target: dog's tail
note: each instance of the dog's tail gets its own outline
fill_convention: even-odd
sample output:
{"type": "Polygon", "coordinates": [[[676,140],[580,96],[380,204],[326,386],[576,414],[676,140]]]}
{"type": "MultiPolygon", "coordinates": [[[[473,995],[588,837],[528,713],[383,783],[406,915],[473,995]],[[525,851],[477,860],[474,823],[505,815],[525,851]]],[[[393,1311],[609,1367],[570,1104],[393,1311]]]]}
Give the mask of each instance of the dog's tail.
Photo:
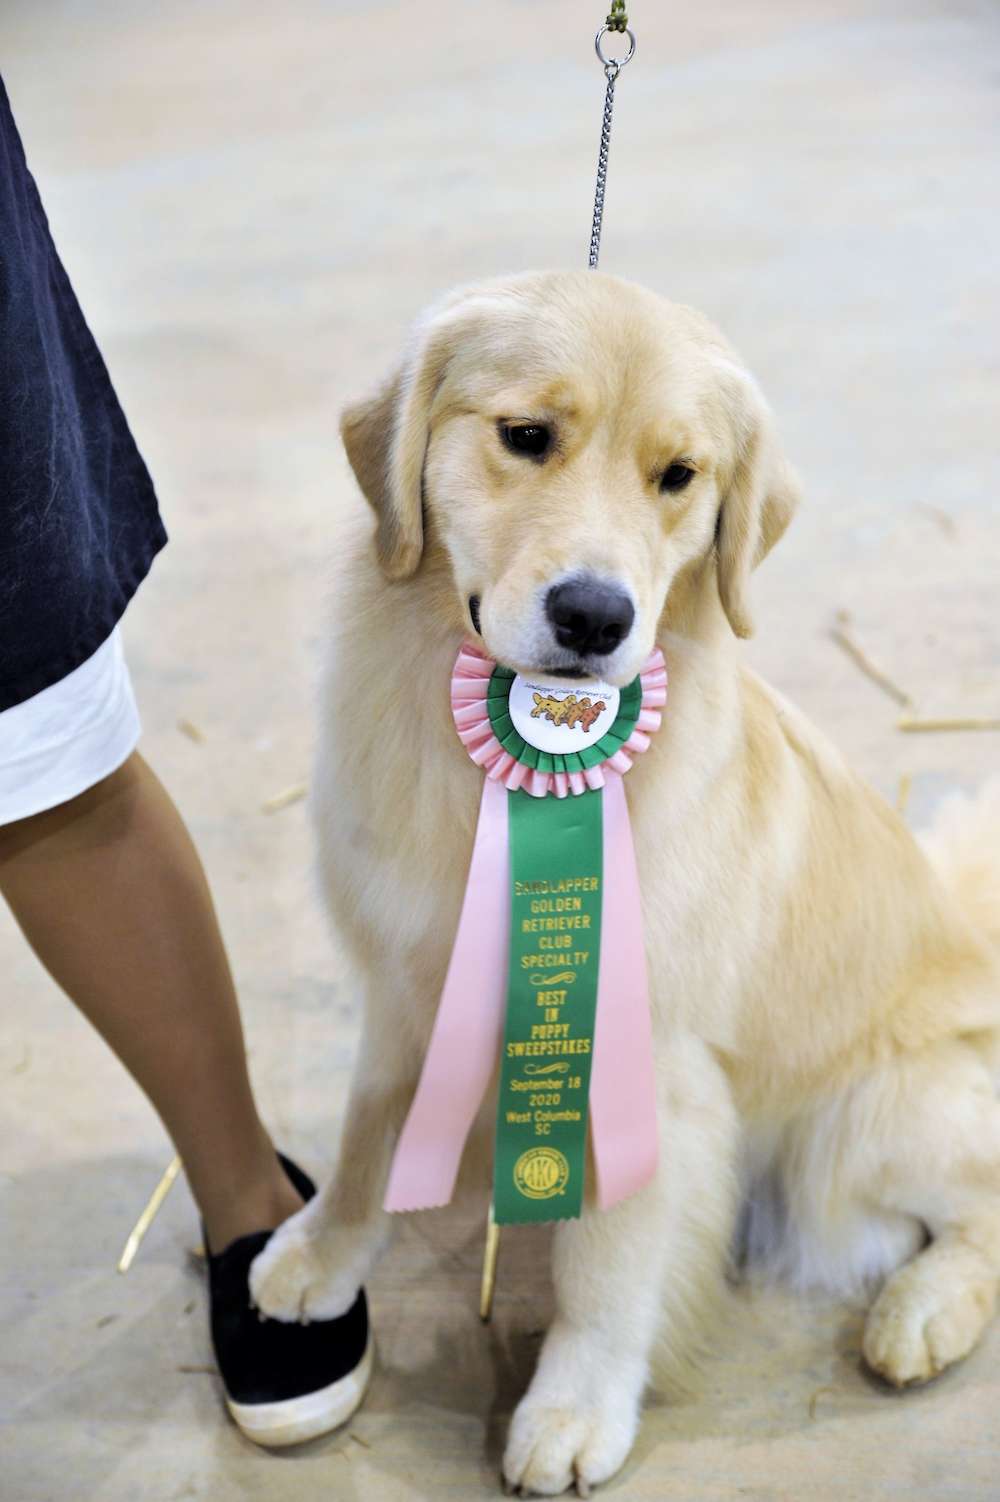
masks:
{"type": "Polygon", "coordinates": [[[963,794],[951,795],[942,805],[931,828],[922,836],[922,844],[935,867],[958,899],[966,915],[978,931],[1000,951],[1000,778],[992,778],[973,798],[963,794]]]}

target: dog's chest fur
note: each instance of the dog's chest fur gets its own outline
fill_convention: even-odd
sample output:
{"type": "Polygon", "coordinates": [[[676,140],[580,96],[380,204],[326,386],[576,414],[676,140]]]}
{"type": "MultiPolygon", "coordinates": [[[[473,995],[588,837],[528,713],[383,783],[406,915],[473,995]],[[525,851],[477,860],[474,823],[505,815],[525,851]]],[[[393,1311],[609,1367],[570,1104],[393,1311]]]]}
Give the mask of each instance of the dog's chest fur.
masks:
{"type": "MultiPolygon", "coordinates": [[[[325,883],[338,925],[365,966],[373,964],[407,990],[410,1015],[421,1032],[429,1032],[458,922],[483,783],[483,773],[470,761],[454,730],[447,687],[462,636],[456,631],[431,635],[418,599],[380,587],[377,611],[371,583],[342,592],[368,606],[343,622],[327,671],[314,800],[325,883]]],[[[705,789],[724,778],[736,724],[739,687],[735,669],[719,675],[697,650],[666,642],[674,679],[663,728],[626,780],[643,892],[652,998],[660,1032],[697,1014],[700,1028],[724,1047],[733,1043],[727,1008],[712,1009],[733,969],[748,957],[725,912],[733,862],[720,860],[734,816],[732,800],[713,801],[705,789]],[[718,944],[718,930],[725,920],[730,931],[726,946],[718,944]]]]}

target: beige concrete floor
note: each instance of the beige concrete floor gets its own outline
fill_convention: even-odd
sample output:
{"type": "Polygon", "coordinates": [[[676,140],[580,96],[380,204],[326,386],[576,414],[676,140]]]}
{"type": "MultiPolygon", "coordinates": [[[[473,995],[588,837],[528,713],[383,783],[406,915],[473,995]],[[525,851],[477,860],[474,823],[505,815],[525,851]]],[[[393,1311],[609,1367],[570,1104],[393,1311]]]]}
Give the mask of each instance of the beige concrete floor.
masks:
{"type": "MultiPolygon", "coordinates": [[[[126,640],[145,724],[144,749],[185,812],[210,872],[240,989],[261,1103],[279,1141],[317,1172],[330,1163],[356,1031],[356,1004],[312,892],[303,806],[268,815],[262,802],[306,775],[333,515],[356,500],[335,436],[335,411],[390,359],[410,315],[448,283],[526,266],[583,263],[603,84],[589,45],[603,5],[312,0],[179,0],[157,6],[121,0],[2,0],[0,42],[4,73],[59,243],[156,478],[172,540],[126,619],[126,640]],[[177,729],[184,717],[203,731],[198,744],[177,729]]],[[[829,731],[887,794],[908,771],[918,820],[953,786],[974,786],[998,765],[997,735],[902,736],[894,707],[829,641],[834,611],[847,608],[868,651],[929,713],[998,714],[998,292],[997,8],[971,0],[726,0],[695,7],[636,1],[640,53],[619,87],[603,264],[712,314],[759,372],[811,501],[758,579],[761,630],[748,655],[829,731]]],[[[191,1202],[175,1189],[127,1278],[113,1272],[123,1238],[170,1152],[140,1093],[40,971],[8,919],[0,914],[0,960],[7,1020],[0,1045],[4,1312],[0,1492],[9,1501],[493,1497],[505,1420],[529,1376],[548,1297],[533,1281],[545,1233],[509,1234],[492,1330],[475,1318],[479,1240],[473,1212],[420,1217],[405,1228],[371,1285],[382,1359],[367,1403],[346,1432],[277,1459],[252,1449],[224,1419],[211,1370],[191,1202]]],[[[999,1498],[1000,1326],[962,1367],[919,1394],[890,1395],[860,1370],[858,1310],[746,1294],[695,1403],[650,1407],[635,1453],[607,1495],[647,1499],[999,1498]]]]}

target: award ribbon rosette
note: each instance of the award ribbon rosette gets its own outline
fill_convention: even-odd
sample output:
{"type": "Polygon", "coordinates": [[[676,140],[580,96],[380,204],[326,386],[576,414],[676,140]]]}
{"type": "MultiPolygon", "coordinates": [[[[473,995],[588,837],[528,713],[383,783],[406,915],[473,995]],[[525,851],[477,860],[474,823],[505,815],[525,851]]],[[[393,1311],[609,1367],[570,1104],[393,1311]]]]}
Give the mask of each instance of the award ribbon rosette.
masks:
{"type": "Polygon", "coordinates": [[[457,734],[486,777],[458,932],[421,1077],[394,1156],[385,1202],[387,1211],[405,1211],[444,1205],[452,1196],[464,1143],[500,1060],[494,1176],[494,1213],[497,1224],[571,1218],[581,1214],[589,1117],[599,1206],[606,1210],[643,1186],[656,1171],[657,1147],[654,1072],[640,894],[623,778],[660,724],[668,680],[662,653],[655,649],[638,677],[622,690],[602,682],[554,685],[516,674],[467,642],[458,654],[450,688],[457,734]]]}

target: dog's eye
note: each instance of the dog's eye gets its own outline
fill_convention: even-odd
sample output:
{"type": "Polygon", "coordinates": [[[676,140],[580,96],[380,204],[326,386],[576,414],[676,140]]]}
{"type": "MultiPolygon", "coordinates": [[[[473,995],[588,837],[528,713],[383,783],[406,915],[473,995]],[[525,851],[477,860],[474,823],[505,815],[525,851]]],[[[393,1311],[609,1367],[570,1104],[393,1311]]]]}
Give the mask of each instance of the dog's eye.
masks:
{"type": "Polygon", "coordinates": [[[674,493],[684,490],[693,477],[695,472],[688,464],[678,462],[670,465],[663,474],[660,481],[660,491],[674,493]]]}
{"type": "Polygon", "coordinates": [[[551,445],[551,432],[546,426],[539,424],[518,424],[500,423],[500,432],[504,443],[513,452],[536,458],[542,458],[551,445]]]}

